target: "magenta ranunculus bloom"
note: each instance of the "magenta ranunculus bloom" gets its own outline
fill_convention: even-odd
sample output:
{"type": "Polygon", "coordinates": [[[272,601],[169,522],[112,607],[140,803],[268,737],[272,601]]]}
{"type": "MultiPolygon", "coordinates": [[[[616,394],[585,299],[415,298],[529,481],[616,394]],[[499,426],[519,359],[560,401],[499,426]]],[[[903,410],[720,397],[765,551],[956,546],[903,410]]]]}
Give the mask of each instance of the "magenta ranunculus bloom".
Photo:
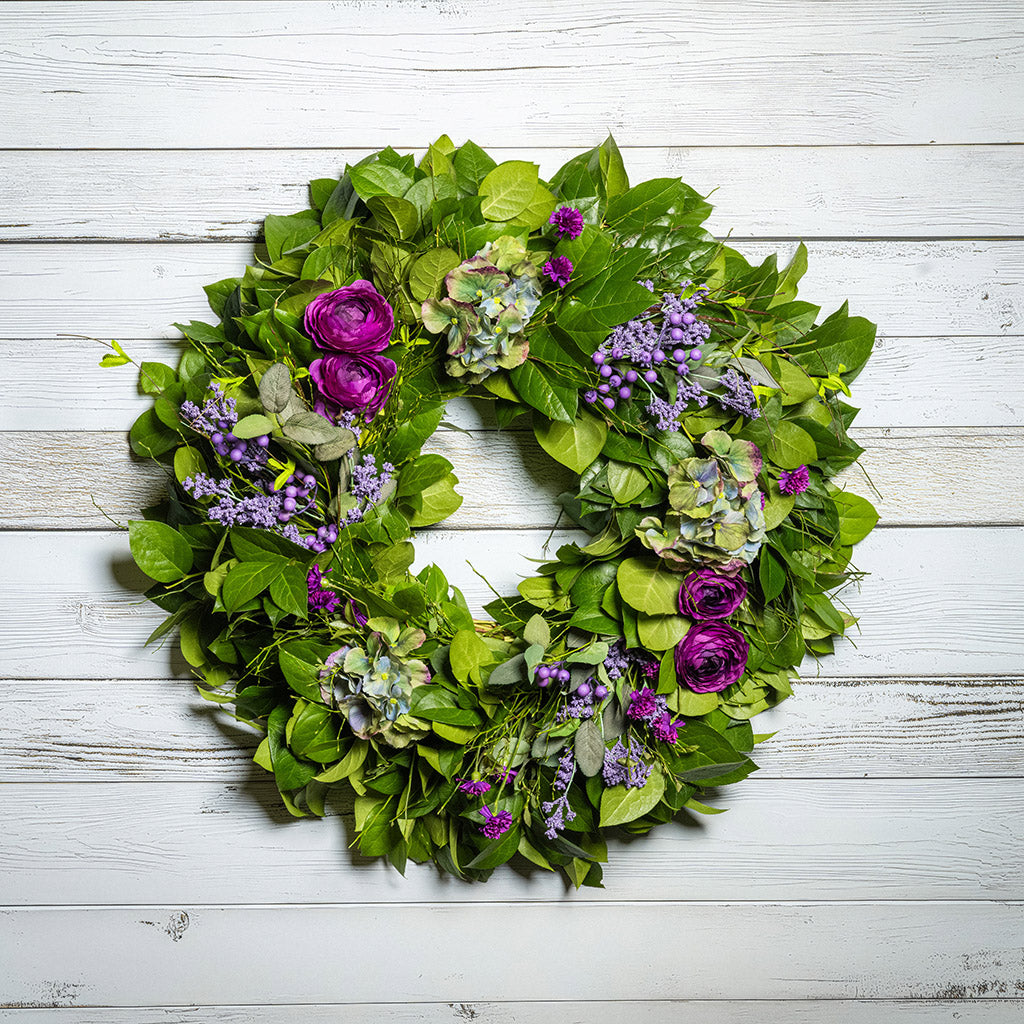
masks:
{"type": "Polygon", "coordinates": [[[391,306],[369,281],[357,280],[350,285],[316,296],[305,309],[304,326],[319,348],[341,352],[361,354],[380,352],[387,347],[394,327],[394,316],[391,306]]]}
{"type": "Polygon", "coordinates": [[[395,362],[386,357],[371,354],[367,355],[340,353],[326,356],[313,362],[310,367],[310,375],[328,405],[361,412],[368,421],[382,408],[387,399],[393,378],[398,370],[395,362]]]}
{"type": "Polygon", "coordinates": [[[690,573],[685,577],[679,591],[679,609],[682,614],[699,621],[728,618],[740,605],[747,593],[747,586],[741,578],[722,575],[708,567],[690,573]]]}
{"type": "Polygon", "coordinates": [[[678,680],[696,693],[719,692],[740,679],[746,666],[749,650],[748,642],[741,633],[723,622],[706,622],[694,625],[675,648],[675,664],[678,680]]]}

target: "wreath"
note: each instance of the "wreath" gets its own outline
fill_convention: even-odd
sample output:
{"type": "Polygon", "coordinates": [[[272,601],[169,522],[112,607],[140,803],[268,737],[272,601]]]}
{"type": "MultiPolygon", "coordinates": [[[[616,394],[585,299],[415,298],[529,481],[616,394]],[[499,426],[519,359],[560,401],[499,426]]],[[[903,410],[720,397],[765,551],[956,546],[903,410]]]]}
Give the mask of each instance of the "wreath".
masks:
{"type": "MultiPolygon", "coordinates": [[[[799,662],[827,654],[854,621],[832,599],[852,579],[851,548],[878,519],[871,503],[832,482],[863,451],[847,434],[856,412],[844,399],[872,349],[876,328],[842,308],[819,322],[819,308],[795,297],[807,256],[803,245],[783,270],[772,256],[756,267],[701,227],[712,207],[676,177],[630,186],[614,139],[571,159],[546,182],[529,161],[496,162],[471,141],[457,148],[443,136],[419,160],[387,148],[310,187],[311,207],[290,216],[267,216],[253,267],[204,288],[219,322],[178,324],[187,344],[177,367],[141,362],[140,387],[155,400],[130,429],[131,449],[165,467],[170,493],[128,528],[132,556],[155,584],[146,596],[168,614],[150,641],[174,630],[203,697],[265,734],[255,754],[293,815],[323,815],[331,791],[347,794],[359,850],[404,870],[409,858],[476,881],[516,855],[545,870],[563,869],[575,885],[600,885],[610,830],[639,834],[690,811],[710,814],[705,790],[743,780],[754,770],[752,717],[789,696],[799,662]],[[414,530],[442,522],[461,505],[452,464],[427,446],[455,395],[488,403],[501,430],[526,417],[540,448],[574,475],[558,502],[560,518],[581,532],[478,618],[436,564],[412,573],[414,530]]],[[[114,342],[102,365],[122,365],[130,357],[114,342]]]]}

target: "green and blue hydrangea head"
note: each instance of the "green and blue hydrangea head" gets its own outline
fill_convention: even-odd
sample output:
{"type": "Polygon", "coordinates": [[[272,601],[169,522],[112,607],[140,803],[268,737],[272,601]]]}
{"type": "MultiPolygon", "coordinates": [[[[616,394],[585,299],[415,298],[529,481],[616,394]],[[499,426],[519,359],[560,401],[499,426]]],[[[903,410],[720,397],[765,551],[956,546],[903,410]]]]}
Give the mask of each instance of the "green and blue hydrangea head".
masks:
{"type": "Polygon", "coordinates": [[[363,739],[376,738],[394,747],[403,747],[426,736],[430,730],[430,724],[409,714],[413,690],[430,680],[430,670],[422,660],[408,657],[409,653],[419,647],[425,638],[423,631],[388,629],[389,636],[376,631],[370,634],[362,646],[344,646],[327,657],[321,677],[321,689],[324,696],[341,710],[354,734],[363,739]]]}
{"type": "Polygon", "coordinates": [[[522,364],[528,356],[528,343],[523,331],[540,302],[541,282],[538,268],[523,244],[513,236],[502,236],[451,271],[445,279],[447,298],[425,300],[421,312],[424,326],[433,333],[448,335],[446,370],[451,376],[464,379],[469,383],[478,383],[498,370],[510,370],[522,364]]]}
{"type": "Polygon", "coordinates": [[[668,472],[669,508],[663,520],[647,516],[635,531],[641,542],[675,569],[710,567],[725,573],[737,573],[755,560],[765,535],[765,522],[756,477],[761,467],[761,456],[757,446],[748,441],[732,438],[723,431],[709,431],[700,441],[708,451],[707,458],[695,457],[683,459],[668,472]]]}

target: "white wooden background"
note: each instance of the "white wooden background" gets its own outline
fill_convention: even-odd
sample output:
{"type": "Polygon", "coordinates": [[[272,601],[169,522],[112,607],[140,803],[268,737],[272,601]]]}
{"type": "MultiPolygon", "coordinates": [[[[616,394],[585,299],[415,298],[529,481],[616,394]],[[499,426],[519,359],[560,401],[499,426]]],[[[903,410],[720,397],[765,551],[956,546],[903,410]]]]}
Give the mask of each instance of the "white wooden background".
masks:
{"type": "MultiPolygon", "coordinates": [[[[0,1021],[18,1024],[326,1024],[330,1022],[819,1022],[1020,1021],[1024,1012],[1024,231],[1024,16],[1016,0],[774,0],[511,0],[297,3],[0,3],[0,686],[0,1021]],[[502,870],[485,886],[460,885],[413,866],[407,878],[349,856],[343,818],[293,823],[249,760],[254,741],[201,704],[171,653],[139,646],[158,616],[137,597],[142,583],[105,515],[124,522],[156,489],[159,477],[128,457],[123,433],[141,407],[130,370],[96,370],[99,348],[78,336],[117,337],[137,356],[174,358],[173,322],[206,315],[200,285],[239,271],[263,215],[304,206],[307,178],[332,174],[373,146],[421,147],[443,131],[555,169],[569,150],[593,146],[612,129],[634,180],[670,172],[715,195],[714,229],[754,256],[808,242],[807,296],[831,309],[844,297],[881,326],[877,354],[856,387],[865,467],[881,493],[882,524],[857,552],[869,577],[849,605],[862,616],[863,634],[816,670],[764,727],[782,730],[761,749],[762,772],[721,799],[730,813],[613,847],[605,891],[566,892],[559,880],[502,870]]],[[[483,599],[464,559],[508,587],[523,564],[507,552],[538,553],[553,513],[523,490],[558,491],[527,436],[497,433],[463,407],[453,413],[472,433],[437,436],[465,484],[466,506],[420,548],[483,599]]]]}

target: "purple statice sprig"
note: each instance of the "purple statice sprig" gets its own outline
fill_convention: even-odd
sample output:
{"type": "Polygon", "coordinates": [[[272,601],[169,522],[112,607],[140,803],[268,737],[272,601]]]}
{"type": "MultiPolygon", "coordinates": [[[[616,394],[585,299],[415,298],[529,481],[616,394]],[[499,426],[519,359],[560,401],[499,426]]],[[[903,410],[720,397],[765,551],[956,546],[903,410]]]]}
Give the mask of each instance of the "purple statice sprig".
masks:
{"type": "Polygon", "coordinates": [[[360,464],[353,467],[351,477],[350,494],[359,503],[345,515],[343,526],[359,522],[363,519],[368,511],[382,502],[385,496],[387,486],[392,479],[395,467],[389,462],[383,462],[378,471],[375,455],[371,453],[364,455],[360,464]]]}
{"type": "Polygon", "coordinates": [[[575,775],[576,763],[573,747],[567,747],[562,753],[552,786],[555,793],[560,794],[552,800],[541,803],[541,808],[545,816],[545,836],[549,839],[555,839],[568,823],[575,819],[576,815],[569,803],[568,791],[575,775]]]}
{"type": "Polygon", "coordinates": [[[606,751],[602,771],[602,777],[606,786],[624,785],[628,788],[642,788],[646,783],[654,766],[644,761],[642,755],[647,751],[638,740],[634,748],[634,738],[627,733],[625,746],[620,737],[613,747],[606,751]]]}

